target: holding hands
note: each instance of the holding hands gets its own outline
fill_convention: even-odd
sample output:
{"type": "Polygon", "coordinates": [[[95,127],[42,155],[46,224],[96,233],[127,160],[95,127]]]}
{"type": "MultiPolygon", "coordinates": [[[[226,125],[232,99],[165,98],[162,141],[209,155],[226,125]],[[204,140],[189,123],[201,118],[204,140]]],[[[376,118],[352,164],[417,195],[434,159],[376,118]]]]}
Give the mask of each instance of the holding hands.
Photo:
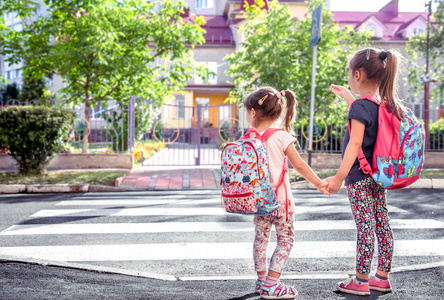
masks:
{"type": "Polygon", "coordinates": [[[330,196],[330,191],[328,189],[329,182],[325,181],[321,181],[321,183],[317,185],[316,186],[316,187],[320,192],[329,196],[330,196]]]}
{"type": "Polygon", "coordinates": [[[327,189],[329,193],[334,194],[338,193],[338,192],[342,185],[343,180],[341,179],[336,175],[337,176],[330,177],[324,180],[328,183],[327,189]]]}

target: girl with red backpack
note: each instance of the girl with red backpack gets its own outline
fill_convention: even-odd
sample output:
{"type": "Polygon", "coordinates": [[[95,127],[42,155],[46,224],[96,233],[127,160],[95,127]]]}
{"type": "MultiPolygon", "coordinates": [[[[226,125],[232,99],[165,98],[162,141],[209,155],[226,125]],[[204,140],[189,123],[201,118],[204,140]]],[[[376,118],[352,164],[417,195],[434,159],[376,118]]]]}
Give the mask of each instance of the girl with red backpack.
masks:
{"type": "Polygon", "coordinates": [[[391,289],[388,277],[391,267],[394,243],[393,236],[389,221],[386,198],[386,191],[381,185],[377,183],[369,173],[362,170],[358,158],[361,148],[368,162],[374,162],[373,157],[378,131],[378,118],[380,105],[373,101],[387,103],[396,118],[401,119],[402,106],[396,94],[397,88],[398,55],[392,50],[387,51],[371,48],[367,48],[356,52],[349,62],[349,85],[353,94],[358,94],[361,98],[357,99],[343,86],[332,85],[331,89],[333,93],[344,98],[350,106],[348,117],[350,124],[343,141],[343,160],[336,175],[327,179],[329,192],[337,193],[344,179],[357,229],[356,276],[339,283],[336,288],[341,292],[358,295],[370,295],[370,289],[389,293],[391,289]],[[379,248],[378,255],[378,268],[375,276],[369,279],[370,270],[375,243],[375,234],[377,239],[379,248]]]}

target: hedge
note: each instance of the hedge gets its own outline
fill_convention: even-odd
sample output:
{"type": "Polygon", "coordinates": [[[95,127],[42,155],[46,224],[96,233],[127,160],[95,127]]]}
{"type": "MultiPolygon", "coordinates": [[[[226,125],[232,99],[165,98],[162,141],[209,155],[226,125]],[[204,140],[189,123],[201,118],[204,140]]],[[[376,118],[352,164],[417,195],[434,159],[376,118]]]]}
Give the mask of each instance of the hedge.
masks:
{"type": "Polygon", "coordinates": [[[52,157],[59,151],[64,138],[68,135],[71,130],[75,117],[75,113],[71,111],[49,108],[41,106],[12,106],[0,110],[0,144],[8,148],[9,154],[15,159],[18,164],[19,172],[23,174],[42,174],[52,157]]]}

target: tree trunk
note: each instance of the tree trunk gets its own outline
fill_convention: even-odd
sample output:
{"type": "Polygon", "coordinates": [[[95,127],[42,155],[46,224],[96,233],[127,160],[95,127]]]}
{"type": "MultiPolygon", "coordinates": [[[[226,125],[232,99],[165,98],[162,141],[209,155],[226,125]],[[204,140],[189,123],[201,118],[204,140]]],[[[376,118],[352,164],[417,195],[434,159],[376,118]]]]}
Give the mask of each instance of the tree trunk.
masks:
{"type": "Polygon", "coordinates": [[[88,94],[85,98],[85,127],[82,142],[82,153],[87,154],[88,140],[90,132],[90,122],[91,108],[91,104],[88,94]]]}

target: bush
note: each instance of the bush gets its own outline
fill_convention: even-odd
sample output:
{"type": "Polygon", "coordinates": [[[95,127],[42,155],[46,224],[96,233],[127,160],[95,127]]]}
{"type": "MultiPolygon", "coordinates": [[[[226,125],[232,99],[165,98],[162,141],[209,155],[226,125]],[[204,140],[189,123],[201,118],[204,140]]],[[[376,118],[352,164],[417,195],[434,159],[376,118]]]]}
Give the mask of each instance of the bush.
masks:
{"type": "Polygon", "coordinates": [[[441,119],[431,124],[430,123],[429,128],[430,139],[429,142],[429,149],[432,150],[444,150],[444,119],[441,119]]]}
{"type": "Polygon", "coordinates": [[[147,142],[140,142],[136,143],[134,149],[133,147],[132,152],[134,155],[135,164],[139,165],[143,164],[142,158],[142,154],[144,160],[148,159],[150,157],[161,150],[167,146],[164,143],[150,140],[147,142]]]}
{"type": "Polygon", "coordinates": [[[8,148],[12,157],[17,161],[20,173],[25,174],[33,173],[39,174],[43,173],[51,158],[60,150],[63,140],[70,132],[75,117],[75,113],[67,110],[60,110],[39,106],[11,106],[0,110],[0,143],[8,148]]]}

